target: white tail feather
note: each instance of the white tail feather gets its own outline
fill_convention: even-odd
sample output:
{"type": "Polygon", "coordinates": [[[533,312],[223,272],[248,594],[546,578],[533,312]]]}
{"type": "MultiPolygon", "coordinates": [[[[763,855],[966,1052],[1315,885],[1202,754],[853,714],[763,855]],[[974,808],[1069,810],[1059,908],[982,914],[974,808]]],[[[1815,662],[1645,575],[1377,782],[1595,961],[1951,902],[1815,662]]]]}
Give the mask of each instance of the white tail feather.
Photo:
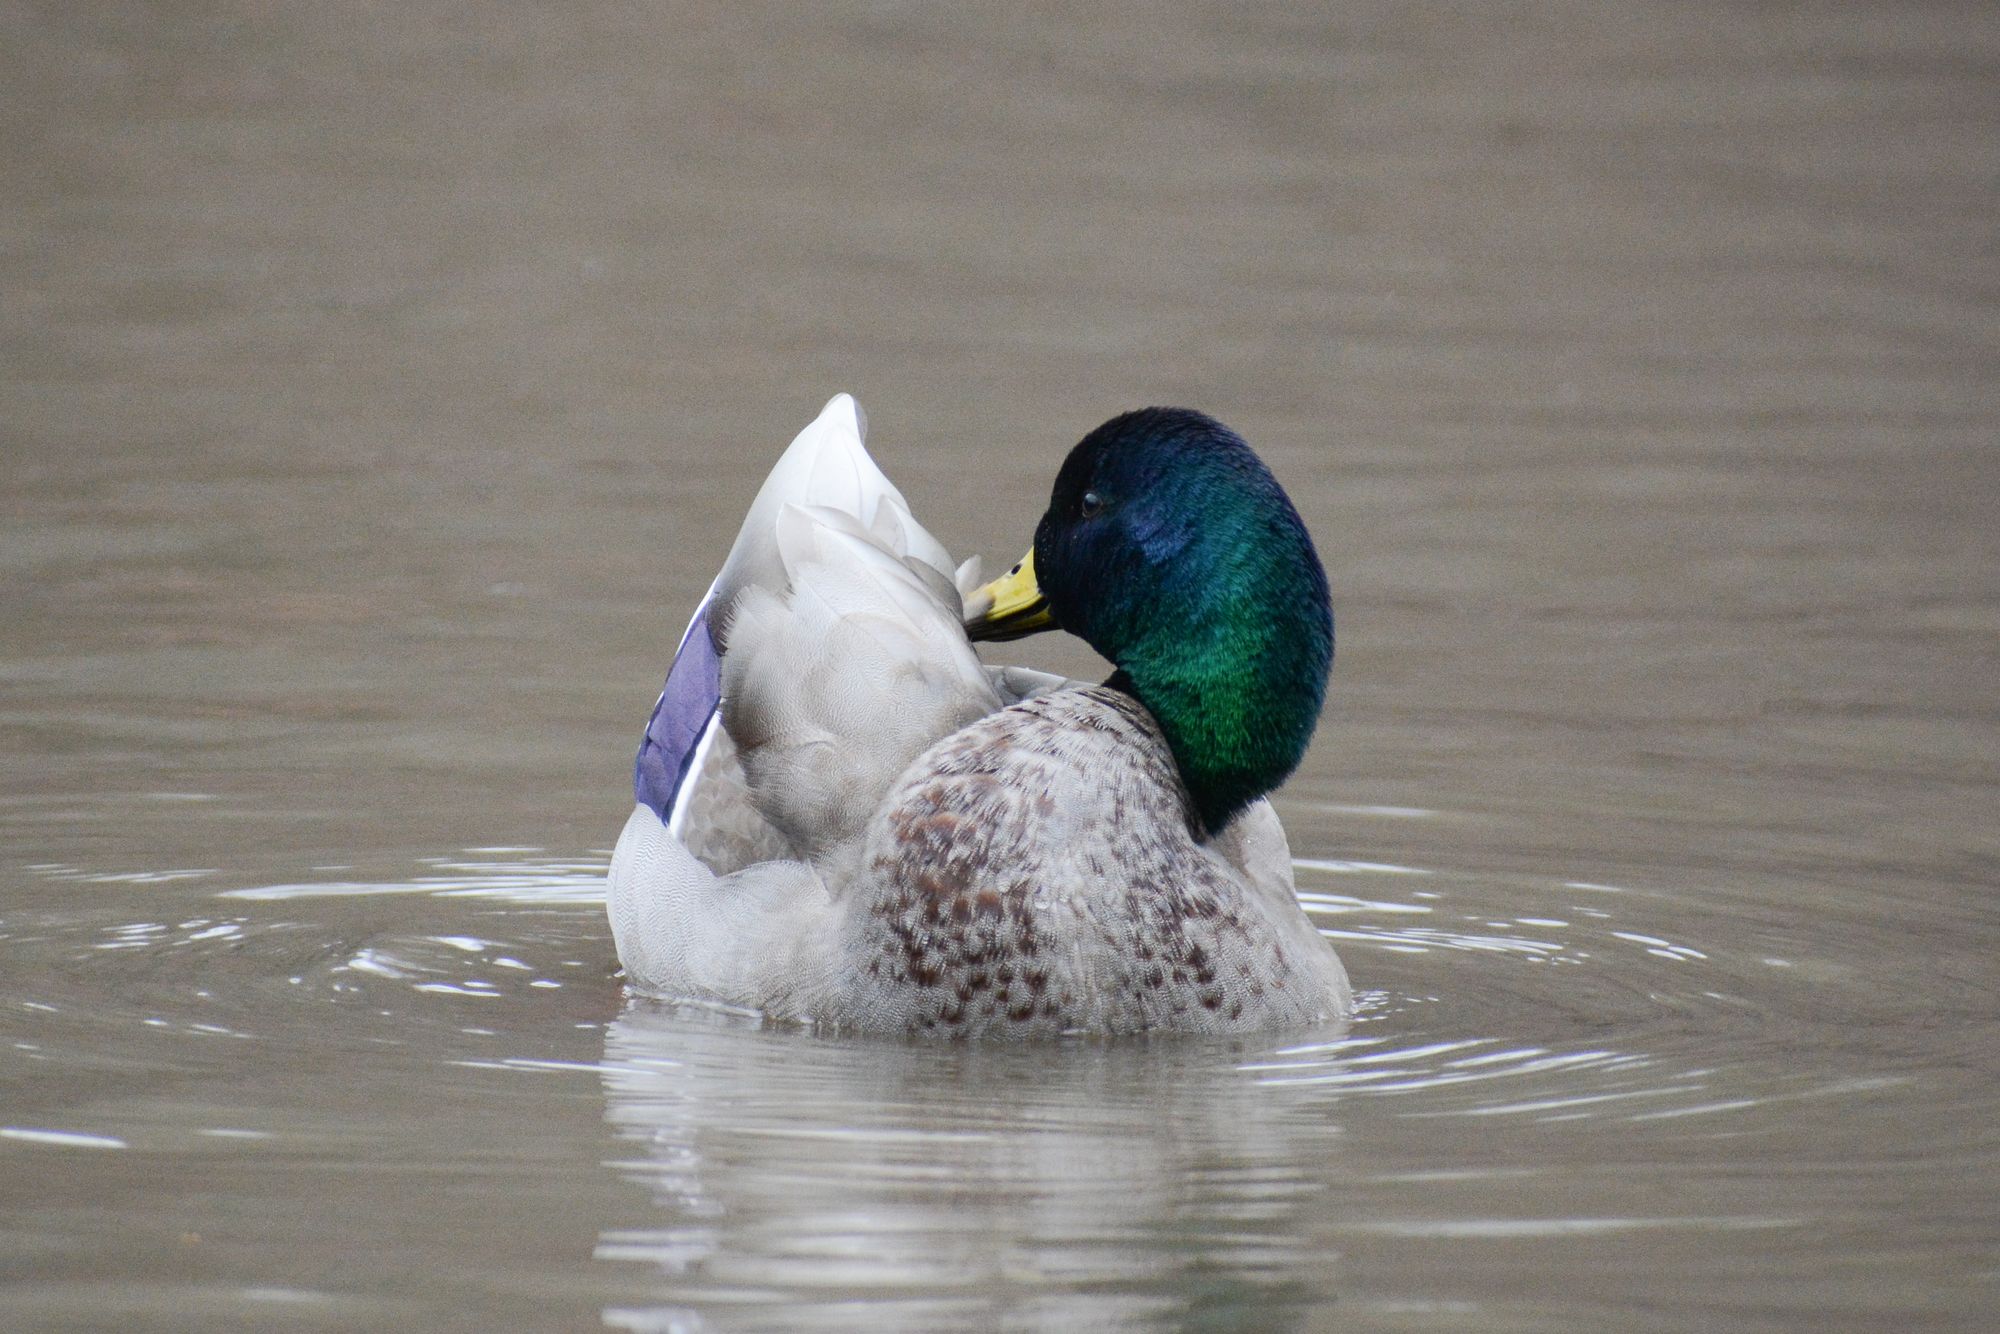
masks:
{"type": "Polygon", "coordinates": [[[818,417],[797,435],[773,468],[753,502],[716,582],[718,596],[726,602],[747,586],[782,587],[782,574],[772,538],[780,511],[786,504],[825,507],[851,516],[865,529],[880,524],[898,534],[883,544],[899,558],[911,557],[934,569],[951,582],[951,562],[945,547],[915,521],[903,496],[874,463],[863,445],[863,419],[854,398],[844,393],[830,399],[818,417]]]}

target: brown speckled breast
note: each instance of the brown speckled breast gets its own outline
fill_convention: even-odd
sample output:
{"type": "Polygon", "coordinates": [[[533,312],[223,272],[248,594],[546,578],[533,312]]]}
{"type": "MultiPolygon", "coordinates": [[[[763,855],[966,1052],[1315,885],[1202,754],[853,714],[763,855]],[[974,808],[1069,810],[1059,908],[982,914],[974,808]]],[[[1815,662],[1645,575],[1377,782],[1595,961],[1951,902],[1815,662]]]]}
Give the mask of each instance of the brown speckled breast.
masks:
{"type": "Polygon", "coordinates": [[[1195,839],[1188,799],[1163,738],[1145,708],[1121,692],[1095,687],[1044,694],[981,719],[931,747],[896,784],[867,836],[841,943],[852,982],[840,1020],[862,1028],[955,1036],[1177,1030],[1226,1031],[1309,1021],[1325,1010],[1327,997],[1293,966],[1301,945],[1332,957],[1293,903],[1255,894],[1233,867],[1195,839]]]}

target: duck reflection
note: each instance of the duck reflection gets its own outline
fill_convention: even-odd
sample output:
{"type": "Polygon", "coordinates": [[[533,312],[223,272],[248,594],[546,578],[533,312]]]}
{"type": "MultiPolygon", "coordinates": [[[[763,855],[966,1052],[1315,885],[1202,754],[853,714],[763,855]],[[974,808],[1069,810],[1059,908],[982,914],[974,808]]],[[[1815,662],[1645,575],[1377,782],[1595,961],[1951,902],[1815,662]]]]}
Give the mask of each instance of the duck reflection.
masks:
{"type": "Polygon", "coordinates": [[[1334,1255],[1312,1238],[1330,1158],[1341,1150],[1328,1090],[1260,1083],[1253,1068],[1279,1050],[1276,1041],[1214,1040],[951,1046],[836,1040],[765,1028],[740,1016],[635,1003],[608,1028],[603,1074],[608,1120],[636,1151],[612,1165],[646,1187],[662,1215],[657,1226],[603,1232],[597,1257],[652,1264],[660,1275],[659,1303],[606,1310],[608,1325],[657,1331],[756,1327],[881,1329],[1206,1327],[1293,1328],[1332,1290],[1334,1255]]]}

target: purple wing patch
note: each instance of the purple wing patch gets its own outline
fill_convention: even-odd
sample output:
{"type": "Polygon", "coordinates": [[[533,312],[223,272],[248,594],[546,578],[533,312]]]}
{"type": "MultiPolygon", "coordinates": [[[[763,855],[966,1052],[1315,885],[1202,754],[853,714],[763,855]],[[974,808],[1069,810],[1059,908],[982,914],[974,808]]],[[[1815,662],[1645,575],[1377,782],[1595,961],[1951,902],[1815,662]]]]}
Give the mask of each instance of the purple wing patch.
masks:
{"type": "Polygon", "coordinates": [[[635,766],[635,795],[637,802],[652,809],[664,823],[668,822],[675,800],[687,778],[701,737],[715,713],[720,699],[719,660],[707,625],[711,599],[705,598],[685,633],[641,742],[635,766]]]}

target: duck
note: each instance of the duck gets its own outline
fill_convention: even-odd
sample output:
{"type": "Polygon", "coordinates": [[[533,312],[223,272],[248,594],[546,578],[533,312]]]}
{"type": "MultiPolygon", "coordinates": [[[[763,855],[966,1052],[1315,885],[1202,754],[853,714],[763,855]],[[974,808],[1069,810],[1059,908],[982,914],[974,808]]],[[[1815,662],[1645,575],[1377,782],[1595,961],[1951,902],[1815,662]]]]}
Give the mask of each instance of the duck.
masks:
{"type": "Polygon", "coordinates": [[[684,632],[638,749],[632,810],[608,866],[607,913],[628,989],[637,996],[717,1006],[833,1032],[966,1039],[1256,1032],[1344,1020],[1353,996],[1340,959],[1298,904],[1286,834],[1267,797],[1301,762],[1322,710],[1335,644],[1327,577],[1303,520],[1271,472],[1238,434],[1198,410],[1154,407],[1123,413],[1088,433],[1063,459],[1026,555],[999,578],[982,583],[977,557],[956,566],[865,450],[866,418],[851,395],[837,394],[779,457],[684,632]],[[1098,684],[981,660],[975,647],[1047,631],[1079,636],[1115,669],[1098,684]]]}

